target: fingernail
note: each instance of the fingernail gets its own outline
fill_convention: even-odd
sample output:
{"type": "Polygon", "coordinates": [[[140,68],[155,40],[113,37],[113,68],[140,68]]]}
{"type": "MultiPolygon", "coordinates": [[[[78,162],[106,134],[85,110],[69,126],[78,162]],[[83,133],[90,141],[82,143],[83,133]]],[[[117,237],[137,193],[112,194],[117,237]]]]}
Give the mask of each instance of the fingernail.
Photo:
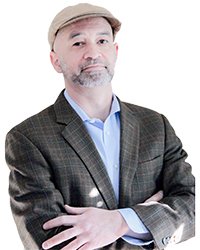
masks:
{"type": "Polygon", "coordinates": [[[45,241],[42,245],[43,250],[44,249],[48,249],[48,245],[45,241]]]}

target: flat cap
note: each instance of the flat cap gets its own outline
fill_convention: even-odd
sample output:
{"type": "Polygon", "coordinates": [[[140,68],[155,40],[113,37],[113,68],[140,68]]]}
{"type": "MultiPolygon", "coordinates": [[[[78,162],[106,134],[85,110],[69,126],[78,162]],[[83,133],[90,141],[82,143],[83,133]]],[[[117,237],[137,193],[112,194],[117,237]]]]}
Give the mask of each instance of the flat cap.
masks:
{"type": "Polygon", "coordinates": [[[107,19],[111,26],[113,31],[114,37],[118,31],[119,31],[121,26],[121,22],[116,18],[106,9],[102,7],[97,6],[86,3],[81,3],[73,6],[69,6],[60,11],[54,18],[49,28],[48,36],[48,40],[50,45],[51,50],[53,49],[53,45],[56,37],[57,32],[62,28],[79,20],[84,19],[90,17],[103,17],[107,19]]]}

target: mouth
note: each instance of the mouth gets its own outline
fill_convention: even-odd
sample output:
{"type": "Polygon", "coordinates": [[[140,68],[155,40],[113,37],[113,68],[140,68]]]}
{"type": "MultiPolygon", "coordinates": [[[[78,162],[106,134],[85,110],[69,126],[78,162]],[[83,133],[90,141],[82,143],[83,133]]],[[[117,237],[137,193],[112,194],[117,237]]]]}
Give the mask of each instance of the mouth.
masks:
{"type": "Polygon", "coordinates": [[[89,65],[83,68],[82,71],[88,72],[89,71],[97,71],[104,70],[106,67],[104,65],[98,64],[91,64],[93,65],[89,65]]]}

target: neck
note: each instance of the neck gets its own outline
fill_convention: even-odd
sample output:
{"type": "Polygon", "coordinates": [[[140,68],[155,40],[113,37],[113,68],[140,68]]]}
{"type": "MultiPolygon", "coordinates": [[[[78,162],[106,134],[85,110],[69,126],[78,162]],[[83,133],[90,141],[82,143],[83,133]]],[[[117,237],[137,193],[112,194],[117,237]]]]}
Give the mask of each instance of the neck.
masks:
{"type": "Polygon", "coordinates": [[[78,86],[74,87],[71,86],[66,84],[66,88],[68,92],[68,93],[73,99],[86,113],[90,118],[97,118],[103,121],[105,121],[108,116],[109,115],[112,101],[112,89],[111,84],[104,86],[90,88],[78,86]]]}

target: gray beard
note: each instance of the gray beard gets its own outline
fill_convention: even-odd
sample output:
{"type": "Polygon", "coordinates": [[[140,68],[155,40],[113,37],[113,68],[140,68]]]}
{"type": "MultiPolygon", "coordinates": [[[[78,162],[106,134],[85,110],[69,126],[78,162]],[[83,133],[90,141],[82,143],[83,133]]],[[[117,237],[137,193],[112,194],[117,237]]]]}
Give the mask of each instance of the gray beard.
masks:
{"type": "Polygon", "coordinates": [[[104,86],[108,85],[111,81],[113,77],[113,74],[112,74],[106,69],[102,71],[86,72],[82,72],[78,75],[74,75],[72,76],[72,80],[75,85],[82,85],[80,86],[91,88],[99,86],[104,86]]]}
{"type": "Polygon", "coordinates": [[[81,65],[79,70],[80,72],[78,75],[76,74],[69,75],[66,64],[63,64],[61,65],[63,74],[65,79],[67,80],[70,76],[70,79],[75,85],[84,87],[91,88],[98,86],[105,86],[110,84],[114,74],[114,70],[113,70],[108,66],[110,65],[106,65],[104,70],[100,70],[89,72],[84,71],[84,70],[85,67],[99,62],[96,60],[89,60],[83,65],[81,65]]]}

